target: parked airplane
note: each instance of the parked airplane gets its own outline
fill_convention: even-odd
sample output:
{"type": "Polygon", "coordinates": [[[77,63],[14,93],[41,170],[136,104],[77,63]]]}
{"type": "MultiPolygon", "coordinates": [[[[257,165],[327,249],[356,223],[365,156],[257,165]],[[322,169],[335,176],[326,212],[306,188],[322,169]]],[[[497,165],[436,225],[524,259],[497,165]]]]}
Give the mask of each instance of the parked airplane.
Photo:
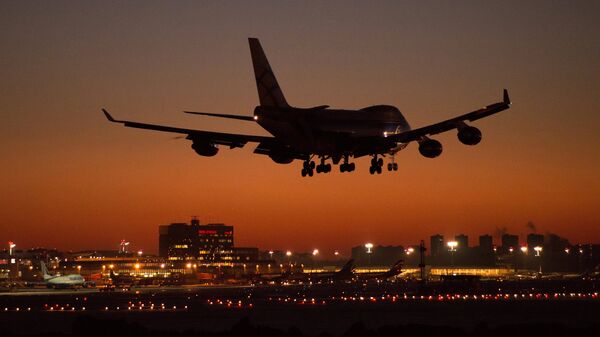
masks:
{"type": "Polygon", "coordinates": [[[374,279],[379,280],[386,280],[402,273],[402,266],[403,260],[399,260],[387,271],[380,273],[363,273],[359,274],[359,279],[362,280],[370,280],[374,279]]]}
{"type": "Polygon", "coordinates": [[[304,108],[293,107],[288,104],[272,70],[258,39],[250,37],[249,42],[260,105],[255,107],[253,116],[186,111],[186,113],[247,121],[257,123],[273,136],[260,136],[213,132],[142,123],[115,119],[105,109],[101,109],[109,121],[122,124],[129,127],[183,134],[192,142],[192,147],[198,155],[210,157],[216,155],[221,145],[231,148],[241,148],[249,142],[258,144],[253,153],[267,155],[278,164],[288,164],[296,160],[303,160],[302,176],[313,176],[315,168],[317,173],[331,172],[332,166],[326,161],[331,160],[334,165],[340,164],[340,172],[351,172],[355,170],[355,164],[349,160],[367,155],[372,157],[370,169],[371,174],[382,174],[383,156],[392,158],[387,167],[388,171],[396,171],[398,166],[394,159],[396,153],[404,148],[411,142],[418,142],[421,155],[428,158],[438,157],[442,152],[442,144],[429,136],[456,129],[459,142],[468,145],[477,145],[483,136],[480,130],[465,123],[478,120],[509,108],[511,103],[507,90],[503,91],[503,100],[457,117],[416,129],[412,129],[403,115],[396,107],[388,105],[375,105],[357,110],[331,109],[326,105],[304,108]],[[317,165],[313,159],[319,160],[317,165]]]}
{"type": "Polygon", "coordinates": [[[111,268],[109,275],[110,275],[111,282],[113,286],[123,288],[128,288],[132,287],[135,281],[136,280],[132,277],[128,275],[116,275],[111,268]]]}
{"type": "Polygon", "coordinates": [[[343,282],[352,281],[355,279],[354,266],[354,260],[350,259],[340,270],[332,273],[325,272],[323,273],[314,273],[309,275],[310,281],[315,282],[321,282],[325,281],[330,282],[343,282]]]}
{"type": "Polygon", "coordinates": [[[80,287],[84,285],[85,281],[83,277],[79,274],[59,275],[50,275],[46,266],[44,262],[40,261],[41,269],[44,281],[48,288],[71,288],[80,287]]]}

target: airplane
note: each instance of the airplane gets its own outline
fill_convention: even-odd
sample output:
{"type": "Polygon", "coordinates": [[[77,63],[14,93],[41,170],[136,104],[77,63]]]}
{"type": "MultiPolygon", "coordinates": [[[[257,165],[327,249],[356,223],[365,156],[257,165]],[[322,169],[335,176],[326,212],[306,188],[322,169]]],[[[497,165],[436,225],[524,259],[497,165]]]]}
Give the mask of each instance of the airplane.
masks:
{"type": "Polygon", "coordinates": [[[293,275],[291,271],[287,270],[281,273],[271,274],[262,274],[254,275],[250,280],[250,282],[255,283],[265,283],[280,284],[285,281],[287,280],[293,275]]]}
{"type": "Polygon", "coordinates": [[[355,269],[354,264],[354,260],[350,259],[340,270],[332,273],[314,273],[309,275],[311,281],[316,282],[328,281],[331,282],[342,281],[342,282],[354,280],[355,276],[354,269],[355,269]]]}
{"type": "Polygon", "coordinates": [[[59,275],[50,275],[46,266],[42,260],[40,263],[44,282],[48,288],[72,288],[84,286],[85,281],[83,277],[79,274],[59,275]]]}
{"type": "Polygon", "coordinates": [[[249,38],[250,51],[259,98],[259,105],[255,107],[252,116],[190,111],[184,111],[185,113],[257,123],[273,136],[262,136],[214,132],[143,123],[132,121],[114,119],[105,108],[101,109],[109,122],[120,123],[127,127],[182,134],[192,142],[191,148],[199,155],[210,157],[217,155],[220,145],[232,148],[242,148],[248,143],[257,143],[254,153],[268,156],[277,164],[289,164],[296,160],[303,161],[301,176],[311,176],[315,173],[328,173],[333,169],[328,159],[335,165],[339,165],[340,172],[351,172],[355,170],[355,163],[350,162],[350,158],[372,156],[369,174],[382,174],[383,157],[391,157],[387,167],[388,171],[398,171],[398,165],[395,161],[395,154],[412,142],[417,142],[420,154],[427,158],[436,158],[442,153],[443,147],[439,141],[429,137],[451,130],[457,130],[457,137],[461,143],[472,146],[478,144],[482,138],[482,132],[477,128],[467,124],[510,108],[511,103],[507,89],[503,90],[503,100],[457,117],[415,129],[411,127],[399,109],[390,105],[375,105],[356,110],[344,109],[333,109],[326,105],[304,108],[289,105],[277,80],[260,43],[257,38],[249,38]]]}
{"type": "Polygon", "coordinates": [[[402,268],[403,260],[398,260],[389,270],[381,273],[362,273],[358,276],[360,280],[370,280],[374,279],[379,280],[386,280],[398,275],[402,273],[402,268]]]}
{"type": "Polygon", "coordinates": [[[111,268],[109,275],[113,286],[123,288],[128,288],[132,287],[135,281],[136,280],[132,277],[128,275],[116,275],[111,268]]]}

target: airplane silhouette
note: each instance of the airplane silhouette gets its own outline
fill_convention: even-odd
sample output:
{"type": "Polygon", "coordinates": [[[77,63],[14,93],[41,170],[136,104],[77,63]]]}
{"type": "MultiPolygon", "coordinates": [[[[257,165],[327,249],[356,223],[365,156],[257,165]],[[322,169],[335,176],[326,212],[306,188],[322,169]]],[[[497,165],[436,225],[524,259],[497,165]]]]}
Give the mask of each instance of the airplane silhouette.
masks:
{"type": "Polygon", "coordinates": [[[397,171],[398,166],[394,159],[396,153],[404,148],[411,142],[418,142],[420,154],[428,158],[438,157],[442,152],[442,144],[429,136],[456,129],[459,141],[466,145],[476,145],[481,141],[482,135],[480,130],[465,123],[472,122],[510,108],[511,104],[507,89],[503,90],[503,100],[457,117],[416,129],[412,129],[402,114],[396,107],[388,105],[376,105],[357,110],[331,109],[326,105],[307,108],[291,107],[287,102],[266,57],[258,39],[249,37],[249,42],[260,105],[256,106],[252,116],[223,114],[189,111],[185,113],[232,119],[257,123],[273,136],[261,136],[204,131],[114,119],[105,109],[101,109],[108,120],[129,127],[182,134],[192,141],[192,147],[198,155],[210,157],[216,155],[221,145],[231,148],[241,148],[250,142],[258,144],[253,153],[267,155],[278,164],[288,164],[296,160],[304,161],[301,171],[302,176],[313,176],[315,169],[317,173],[329,173],[333,167],[326,161],[331,160],[334,165],[339,165],[340,172],[351,172],[355,170],[355,164],[349,160],[367,155],[372,157],[370,169],[371,174],[382,174],[383,156],[392,158],[387,167],[388,171],[397,171]],[[315,158],[320,162],[316,165],[315,158]]]}

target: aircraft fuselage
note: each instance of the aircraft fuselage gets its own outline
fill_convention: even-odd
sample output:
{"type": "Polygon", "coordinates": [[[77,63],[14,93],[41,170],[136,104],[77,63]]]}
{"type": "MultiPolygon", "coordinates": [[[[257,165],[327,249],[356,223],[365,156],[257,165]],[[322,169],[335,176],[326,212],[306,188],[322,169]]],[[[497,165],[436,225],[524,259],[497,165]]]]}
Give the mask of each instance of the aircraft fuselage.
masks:
{"type": "MultiPolygon", "coordinates": [[[[400,111],[395,107],[387,105],[378,105],[358,110],[332,109],[322,108],[285,108],[257,106],[253,112],[258,124],[274,136],[283,139],[297,151],[322,155],[339,155],[349,152],[359,152],[362,144],[353,140],[358,138],[371,137],[381,140],[381,150],[390,150],[398,144],[391,141],[387,142],[382,136],[390,135],[410,130],[410,126],[400,111]]],[[[373,151],[373,143],[368,147],[373,151]]]]}

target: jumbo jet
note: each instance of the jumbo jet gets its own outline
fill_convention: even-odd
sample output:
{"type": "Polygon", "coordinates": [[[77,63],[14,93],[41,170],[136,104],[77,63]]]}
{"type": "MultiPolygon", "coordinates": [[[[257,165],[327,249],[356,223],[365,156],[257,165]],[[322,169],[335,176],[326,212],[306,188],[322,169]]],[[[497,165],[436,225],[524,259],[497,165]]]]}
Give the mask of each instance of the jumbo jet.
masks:
{"type": "Polygon", "coordinates": [[[80,287],[84,285],[85,281],[83,277],[79,274],[59,275],[50,275],[46,266],[44,262],[40,261],[43,279],[46,284],[48,288],[71,288],[80,287]]]}
{"type": "Polygon", "coordinates": [[[381,174],[384,163],[383,158],[391,158],[387,166],[388,171],[398,171],[398,166],[394,159],[397,152],[403,149],[411,142],[417,142],[420,154],[428,158],[438,157],[442,152],[442,143],[429,137],[446,131],[457,130],[457,137],[461,143],[472,146],[478,144],[482,138],[482,132],[476,127],[466,124],[508,109],[511,104],[507,89],[503,93],[503,100],[457,117],[419,128],[412,129],[399,109],[390,105],[374,105],[357,110],[341,109],[331,109],[327,104],[306,108],[300,108],[289,105],[277,80],[258,39],[249,37],[250,50],[260,104],[254,108],[253,115],[236,115],[189,111],[185,113],[238,120],[257,124],[269,132],[272,136],[261,136],[214,132],[151,124],[115,119],[105,109],[101,109],[109,121],[122,124],[127,127],[182,134],[192,142],[191,148],[199,155],[210,157],[216,155],[220,147],[241,148],[248,143],[257,143],[253,153],[269,156],[276,164],[291,164],[295,159],[303,162],[301,172],[302,176],[313,176],[315,169],[318,174],[332,171],[332,163],[339,166],[340,172],[351,172],[355,170],[355,163],[350,159],[366,156],[372,156],[370,170],[370,174],[381,174]]]}

